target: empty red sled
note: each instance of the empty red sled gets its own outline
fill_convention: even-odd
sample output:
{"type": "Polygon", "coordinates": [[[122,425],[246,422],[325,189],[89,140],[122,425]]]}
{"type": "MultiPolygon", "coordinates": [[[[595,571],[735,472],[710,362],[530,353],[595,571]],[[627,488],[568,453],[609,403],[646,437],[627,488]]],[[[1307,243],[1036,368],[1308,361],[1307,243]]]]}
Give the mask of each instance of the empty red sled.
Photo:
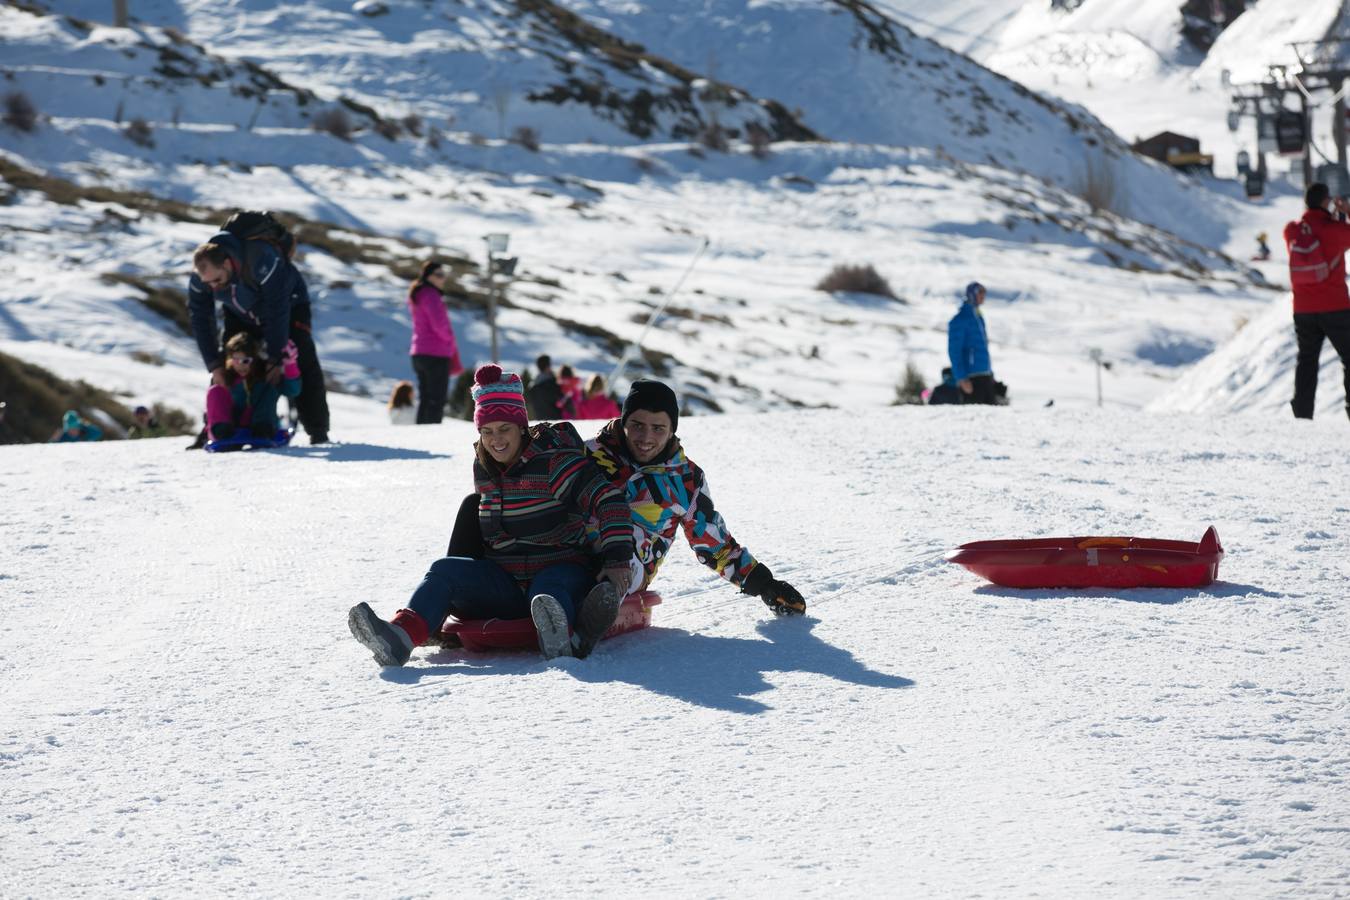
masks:
{"type": "Polygon", "coordinates": [[[1210,526],[1199,543],[1127,537],[1053,537],[1018,540],[997,540],[966,543],[945,558],[998,585],[1017,588],[1073,588],[1198,587],[1210,584],[1217,578],[1218,565],[1224,555],[1216,529],[1210,526]]]}
{"type": "MultiPolygon", "coordinates": [[[[442,643],[451,646],[461,646],[472,651],[486,651],[506,649],[538,649],[537,633],[531,618],[517,619],[458,620],[449,616],[441,628],[440,637],[442,643]]],[[[615,622],[601,639],[606,639],[625,633],[647,627],[651,624],[651,609],[663,601],[656,592],[644,591],[626,596],[621,605],[615,622]]]]}

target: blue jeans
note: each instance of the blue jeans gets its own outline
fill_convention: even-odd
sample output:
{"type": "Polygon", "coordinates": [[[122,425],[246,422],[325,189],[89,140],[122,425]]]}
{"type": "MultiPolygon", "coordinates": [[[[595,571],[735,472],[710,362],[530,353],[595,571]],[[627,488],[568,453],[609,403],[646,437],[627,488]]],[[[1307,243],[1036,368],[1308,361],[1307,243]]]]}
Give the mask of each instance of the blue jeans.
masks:
{"type": "Polygon", "coordinates": [[[566,613],[569,625],[575,622],[577,605],[596,581],[587,567],[571,562],[548,567],[537,574],[524,591],[517,581],[492,561],[459,557],[444,557],[433,563],[407,605],[423,619],[432,631],[437,630],[449,614],[459,619],[521,619],[530,617],[530,600],[542,592],[556,598],[566,613]]]}

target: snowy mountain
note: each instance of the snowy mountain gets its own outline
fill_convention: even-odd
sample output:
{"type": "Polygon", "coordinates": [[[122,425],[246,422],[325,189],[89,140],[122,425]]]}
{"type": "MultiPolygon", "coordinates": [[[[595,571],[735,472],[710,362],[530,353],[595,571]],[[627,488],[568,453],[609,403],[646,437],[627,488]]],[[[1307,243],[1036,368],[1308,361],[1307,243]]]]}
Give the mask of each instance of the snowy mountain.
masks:
{"type": "Polygon", "coordinates": [[[470,425],[347,429],[340,445],[234,456],[183,453],[179,440],[0,448],[7,514],[0,518],[0,676],[7,688],[0,714],[0,894],[11,896],[227,895],[433,896],[1038,896],[1335,897],[1346,893],[1348,606],[1350,509],[1319,481],[1344,472],[1344,421],[1273,430],[1262,420],[1091,411],[855,409],[681,418],[680,432],[735,536],[808,598],[807,618],[781,621],[701,567],[681,541],[662,570],[652,629],[602,643],[590,659],[544,664],[534,654],[419,651],[408,669],[381,672],[346,632],[346,609],[361,599],[390,615],[445,546],[451,512],[469,487],[470,425]],[[965,540],[1045,534],[1127,534],[1195,540],[1212,522],[1228,551],[1207,589],[1024,591],[995,588],[941,558],[965,540]]]}
{"type": "MultiPolygon", "coordinates": [[[[182,328],[142,305],[153,298],[162,312],[181,288],[186,255],[241,198],[286,211],[300,224],[326,368],[341,388],[381,399],[407,370],[408,321],[400,293],[419,260],[434,253],[451,259],[457,276],[451,311],[470,359],[484,359],[488,342],[480,236],[506,229],[523,261],[501,316],[505,361],[518,368],[544,350],[587,371],[608,372],[679,279],[705,236],[711,246],[626,373],[651,372],[676,382],[695,410],[836,404],[843,386],[872,403],[888,403],[908,362],[931,384],[943,366],[945,324],[966,281],[979,278],[991,287],[989,313],[1000,373],[1020,403],[1094,403],[1091,348],[1103,348],[1114,362],[1105,393],[1111,402],[1141,407],[1179,370],[1215,346],[1267,300],[1260,275],[1216,251],[1243,207],[1223,192],[1184,183],[1153,164],[1134,161],[1115,172],[1096,202],[1188,217],[1181,237],[1090,205],[1060,184],[1000,166],[966,162],[944,150],[783,141],[757,152],[742,142],[722,153],[687,143],[552,144],[544,128],[538,150],[450,127],[407,99],[421,90],[427,105],[447,95],[433,79],[402,80],[387,102],[374,103],[363,65],[348,70],[322,63],[318,9],[297,29],[250,9],[234,17],[183,6],[173,28],[114,29],[12,4],[3,7],[9,82],[32,98],[40,119],[32,133],[0,128],[9,171],[2,333],[10,352],[32,359],[84,354],[72,376],[106,380],[140,400],[170,396],[190,411],[201,377],[182,328]],[[873,263],[904,302],[816,291],[812,287],[837,264],[873,263]],[[316,128],[316,121],[338,111],[348,129],[316,128]]],[[[889,25],[921,59],[930,57],[1000,101],[986,112],[1002,124],[967,149],[1029,146],[1047,161],[1072,150],[1067,112],[936,46],[889,25]],[[1013,126],[1047,116],[1044,141],[1013,126]]],[[[435,10],[400,7],[370,22],[406,31],[382,39],[343,7],[327,27],[355,53],[381,58],[387,73],[435,10]]],[[[935,83],[918,79],[909,95],[938,113],[945,101],[935,83]]],[[[881,89],[896,63],[876,60],[857,95],[881,89]]],[[[858,17],[840,10],[830,35],[847,51],[858,17]]],[[[1100,127],[1081,116],[1078,149],[1108,146],[1100,127]]],[[[653,7],[646,28],[670,31],[669,7],[653,7]]],[[[459,30],[482,37],[465,23],[504,9],[480,3],[459,30]]]]}
{"type": "MultiPolygon", "coordinates": [[[[1248,119],[1235,134],[1227,130],[1226,115],[1232,90],[1221,76],[1226,70],[1233,85],[1264,81],[1270,66],[1297,62],[1290,44],[1346,35],[1340,0],[1315,0],[1294,4],[1279,0],[1257,0],[1229,13],[1212,46],[1203,50],[1187,39],[1183,5],[1175,0],[1085,0],[1079,3],[1027,2],[1023,0],[957,0],[937,5],[916,0],[878,0],[878,6],[924,35],[967,54],[986,66],[1035,90],[1088,108],[1129,142],[1168,129],[1200,138],[1203,150],[1216,154],[1215,169],[1221,175],[1232,175],[1237,150],[1255,151],[1255,124],[1248,119]]],[[[1288,162],[1272,156],[1269,163],[1282,172],[1288,162]]]]}

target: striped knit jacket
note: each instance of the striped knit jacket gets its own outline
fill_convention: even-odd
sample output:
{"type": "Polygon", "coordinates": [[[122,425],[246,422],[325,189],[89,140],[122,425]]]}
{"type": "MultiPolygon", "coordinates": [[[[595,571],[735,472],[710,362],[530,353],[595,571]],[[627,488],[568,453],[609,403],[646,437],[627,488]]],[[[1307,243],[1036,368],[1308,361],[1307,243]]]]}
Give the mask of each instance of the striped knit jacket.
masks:
{"type": "Polygon", "coordinates": [[[637,558],[643,569],[642,589],[649,586],[680,529],[700,562],[739,587],[758,563],[752,554],[732,537],[723,519],[714,506],[703,470],[685,456],[677,437],[673,436],[664,456],[640,467],[628,455],[617,418],[609,423],[586,446],[611,483],[624,489],[637,558]]]}
{"type": "Polygon", "coordinates": [[[634,552],[633,537],[628,528],[628,507],[621,492],[610,484],[586,453],[579,435],[571,423],[532,425],[522,455],[504,471],[475,443],[474,481],[479,497],[479,524],[485,546],[485,557],[497,563],[524,587],[543,569],[561,563],[595,564],[597,557],[604,566],[628,566],[634,552]],[[588,538],[587,519],[599,523],[588,538]]]}

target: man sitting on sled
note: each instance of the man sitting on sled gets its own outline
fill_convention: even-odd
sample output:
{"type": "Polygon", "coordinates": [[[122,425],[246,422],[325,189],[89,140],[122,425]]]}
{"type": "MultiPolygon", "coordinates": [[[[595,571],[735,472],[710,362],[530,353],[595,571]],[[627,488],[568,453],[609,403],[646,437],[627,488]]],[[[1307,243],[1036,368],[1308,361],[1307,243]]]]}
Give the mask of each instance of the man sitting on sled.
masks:
{"type": "Polygon", "coordinates": [[[629,505],[636,548],[631,592],[647,589],[673,542],[680,528],[700,561],[746,593],[759,597],[777,615],[801,615],[807,606],[800,593],[787,582],[774,578],[769,568],[734,540],[713,504],[702,469],[686,456],[676,434],[679,414],[676,393],[662,382],[644,379],[634,382],[623,405],[621,417],[606,424],[586,446],[612,485],[621,488],[629,505]]]}

